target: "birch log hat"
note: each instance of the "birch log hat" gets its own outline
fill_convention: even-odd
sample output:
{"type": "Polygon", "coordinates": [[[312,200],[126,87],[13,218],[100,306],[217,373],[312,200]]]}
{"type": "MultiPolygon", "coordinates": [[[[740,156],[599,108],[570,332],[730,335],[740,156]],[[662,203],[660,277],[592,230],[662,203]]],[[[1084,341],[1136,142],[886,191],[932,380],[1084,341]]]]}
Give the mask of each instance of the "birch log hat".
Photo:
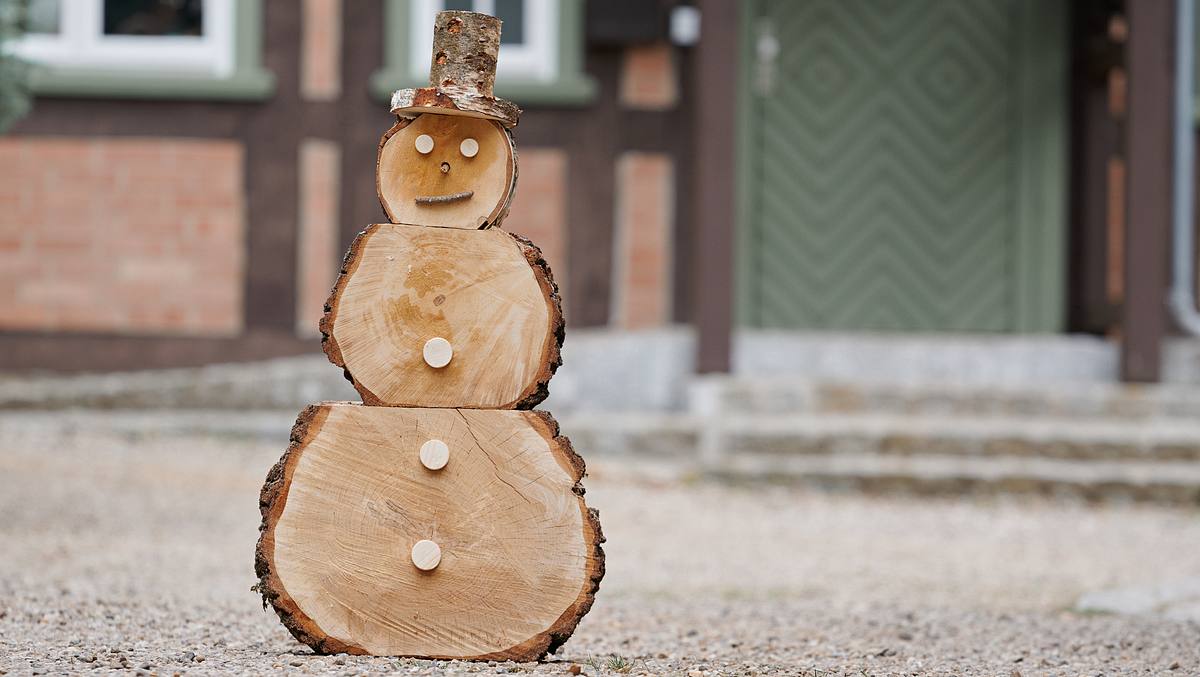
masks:
{"type": "Polygon", "coordinates": [[[464,116],[494,120],[509,128],[516,126],[521,111],[514,103],[494,97],[493,92],[502,21],[495,17],[471,11],[440,11],[435,22],[429,87],[397,90],[391,98],[391,112],[399,116],[411,118],[426,113],[464,116]]]}

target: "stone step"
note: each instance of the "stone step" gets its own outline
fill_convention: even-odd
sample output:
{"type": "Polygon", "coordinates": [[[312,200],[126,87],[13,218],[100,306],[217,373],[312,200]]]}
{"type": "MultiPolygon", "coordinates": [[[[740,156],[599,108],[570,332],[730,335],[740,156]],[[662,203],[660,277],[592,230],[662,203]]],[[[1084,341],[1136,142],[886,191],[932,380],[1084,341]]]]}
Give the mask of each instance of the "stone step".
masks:
{"type": "Polygon", "coordinates": [[[321,355],[284,358],[241,364],[215,364],[202,367],[91,374],[0,375],[0,410],[46,410],[78,408],[133,411],[167,409],[192,410],[297,410],[317,400],[357,399],[358,395],[339,370],[321,355]]]}
{"type": "Polygon", "coordinates": [[[621,456],[656,459],[677,459],[687,461],[696,461],[701,447],[702,432],[699,420],[693,416],[681,414],[649,413],[632,414],[624,413],[587,413],[581,414],[556,415],[562,432],[572,440],[572,445],[587,459],[590,455],[621,456]]]}
{"type": "MultiPolygon", "coordinates": [[[[577,414],[558,417],[562,430],[584,455],[623,456],[706,461],[751,455],[766,459],[808,458],[859,455],[904,458],[919,456],[1034,459],[1080,462],[1194,463],[1200,468],[1200,424],[1177,421],[1150,423],[1000,419],[947,419],[881,416],[748,416],[707,418],[667,414],[577,414]]],[[[110,411],[69,410],[48,412],[29,411],[0,413],[0,433],[78,431],[82,434],[93,431],[123,434],[212,435],[285,441],[297,413],[288,410],[233,412],[212,410],[110,411]]]]}
{"type": "Polygon", "coordinates": [[[950,419],[926,417],[841,415],[819,416],[668,416],[588,415],[561,418],[562,429],[588,458],[609,456],[680,460],[693,464],[697,472],[726,480],[804,484],[837,489],[922,494],[1044,494],[1094,500],[1134,500],[1186,505],[1200,505],[1200,425],[1177,420],[1153,422],[999,418],[950,419]]]}
{"type": "MultiPolygon", "coordinates": [[[[1200,425],[1175,420],[1150,424],[1117,420],[1109,422],[1042,419],[945,419],[892,416],[772,416],[702,417],[660,414],[581,414],[558,417],[563,431],[586,460],[611,466],[633,461],[666,463],[683,473],[750,482],[783,482],[861,491],[895,491],[918,494],[1030,493],[1073,496],[1091,500],[1131,500],[1200,505],[1200,425]]],[[[213,436],[254,440],[284,448],[296,411],[224,411],[200,410],[114,411],[62,410],[0,412],[0,438],[13,445],[31,436],[110,434],[145,436],[213,436]]]]}
{"type": "Polygon", "coordinates": [[[1038,458],[933,456],[890,457],[872,454],[854,454],[781,458],[756,454],[728,455],[718,463],[705,468],[710,476],[741,482],[799,484],[839,490],[922,495],[1038,495],[1095,501],[1132,501],[1194,506],[1200,505],[1200,464],[1187,462],[1071,461],[1038,458]]]}
{"type": "Polygon", "coordinates": [[[882,383],[825,381],[795,378],[706,377],[695,381],[690,388],[690,409],[698,413],[717,412],[732,414],[881,414],[933,416],[1004,417],[1075,419],[1082,418],[1145,420],[1165,418],[1200,419],[1200,387],[1182,384],[1136,385],[1105,383],[1062,383],[1038,385],[952,385],[944,383],[882,383]]]}
{"type": "Polygon", "coordinates": [[[778,456],[856,454],[876,454],[884,456],[912,456],[922,454],[977,457],[1003,456],[1087,461],[1112,460],[1154,461],[1200,461],[1200,423],[1178,420],[1137,421],[999,417],[959,417],[833,414],[784,416],[743,415],[713,418],[704,431],[714,445],[731,455],[754,453],[778,456]]]}
{"type": "Polygon", "coordinates": [[[560,417],[562,428],[583,449],[605,454],[622,453],[663,457],[760,455],[774,457],[864,454],[899,457],[933,454],[941,456],[1038,458],[1083,461],[1119,460],[1151,462],[1178,461],[1200,462],[1200,423],[1178,420],[1146,422],[1114,420],[1028,419],[1010,417],[952,418],[887,415],[752,415],[699,417],[691,415],[649,414],[585,414],[560,417]]]}

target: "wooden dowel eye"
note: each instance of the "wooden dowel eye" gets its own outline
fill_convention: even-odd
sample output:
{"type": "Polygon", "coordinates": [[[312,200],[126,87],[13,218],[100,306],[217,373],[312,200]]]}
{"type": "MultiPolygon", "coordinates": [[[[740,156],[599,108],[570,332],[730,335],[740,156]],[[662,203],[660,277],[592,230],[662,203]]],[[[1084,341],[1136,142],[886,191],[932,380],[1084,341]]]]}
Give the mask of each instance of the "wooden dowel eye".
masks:
{"type": "Polygon", "coordinates": [[[445,467],[448,461],[449,449],[446,443],[437,439],[432,439],[425,442],[420,449],[419,456],[422,464],[429,470],[439,470],[445,467]]]}
{"type": "Polygon", "coordinates": [[[460,144],[460,151],[463,156],[467,158],[473,158],[479,153],[479,145],[476,139],[472,138],[465,138],[460,144]]]}
{"type": "Polygon", "coordinates": [[[430,540],[422,540],[413,545],[411,552],[411,558],[414,566],[423,571],[430,571],[434,569],[439,565],[441,557],[441,550],[439,545],[430,540]]]}
{"type": "Polygon", "coordinates": [[[430,339],[424,344],[423,351],[423,357],[425,361],[430,367],[437,368],[443,368],[451,361],[453,354],[453,350],[451,344],[445,339],[441,337],[435,337],[430,339]]]}
{"type": "Polygon", "coordinates": [[[417,151],[422,154],[428,154],[434,149],[434,140],[429,134],[420,134],[415,140],[415,146],[417,151]]]}

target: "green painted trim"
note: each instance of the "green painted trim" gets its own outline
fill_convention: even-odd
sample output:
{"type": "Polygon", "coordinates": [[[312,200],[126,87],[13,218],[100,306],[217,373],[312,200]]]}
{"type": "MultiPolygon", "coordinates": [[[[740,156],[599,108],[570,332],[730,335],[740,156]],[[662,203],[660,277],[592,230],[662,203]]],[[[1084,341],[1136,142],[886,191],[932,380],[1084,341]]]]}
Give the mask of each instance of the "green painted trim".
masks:
{"type": "Polygon", "coordinates": [[[1067,55],[1068,36],[1066,1],[1021,0],[1016,5],[1018,43],[1015,47],[1016,102],[1019,130],[1013,170],[1016,190],[1015,214],[1013,330],[1017,332],[1062,332],[1065,320],[1065,259],[1067,172],[1066,156],[1067,132],[1067,55]]]}
{"type": "MultiPolygon", "coordinates": [[[[495,95],[525,105],[581,106],[593,102],[598,92],[596,81],[583,71],[584,0],[560,0],[559,11],[558,77],[552,82],[497,80],[495,95]]],[[[385,66],[370,75],[369,92],[376,100],[389,101],[395,89],[427,87],[429,82],[415,80],[411,72],[409,58],[409,21],[411,5],[410,0],[386,0],[384,7],[384,48],[385,66]]]]}
{"type": "Polygon", "coordinates": [[[757,129],[755,122],[758,116],[758,98],[752,88],[755,53],[753,29],[755,21],[761,12],[762,0],[744,0],[739,8],[738,47],[738,70],[736,124],[735,192],[736,198],[734,245],[733,259],[735,264],[734,279],[734,325],[755,327],[763,325],[757,305],[757,296],[754,292],[754,257],[755,217],[754,204],[750,198],[755,180],[753,159],[754,135],[757,129]]]}
{"type": "Polygon", "coordinates": [[[426,85],[426,82],[415,85],[408,68],[410,47],[408,26],[411,13],[411,3],[407,0],[385,0],[383,15],[384,66],[371,75],[371,93],[378,98],[390,101],[391,89],[426,85]]]}
{"type": "MultiPolygon", "coordinates": [[[[551,103],[563,104],[572,103],[579,105],[591,102],[599,91],[596,83],[584,70],[584,61],[585,9],[584,0],[559,0],[558,80],[555,84],[556,88],[559,82],[564,83],[562,87],[564,92],[574,92],[574,97],[570,100],[547,100],[551,103]]],[[[523,100],[515,94],[511,97],[519,103],[523,100]]],[[[542,103],[531,98],[525,98],[531,103],[542,103]]]]}
{"type": "Polygon", "coordinates": [[[130,98],[139,99],[261,100],[269,97],[274,89],[274,77],[268,72],[240,73],[228,78],[199,78],[167,77],[160,75],[137,75],[127,71],[55,70],[36,69],[31,73],[30,86],[37,96],[58,97],[130,98]]]}
{"type": "Polygon", "coordinates": [[[235,0],[234,72],[225,78],[176,76],[140,73],[123,70],[100,70],[35,66],[30,75],[30,88],[38,96],[157,99],[236,100],[261,100],[271,97],[275,88],[274,75],[261,66],[262,44],[262,0],[235,0]]]}

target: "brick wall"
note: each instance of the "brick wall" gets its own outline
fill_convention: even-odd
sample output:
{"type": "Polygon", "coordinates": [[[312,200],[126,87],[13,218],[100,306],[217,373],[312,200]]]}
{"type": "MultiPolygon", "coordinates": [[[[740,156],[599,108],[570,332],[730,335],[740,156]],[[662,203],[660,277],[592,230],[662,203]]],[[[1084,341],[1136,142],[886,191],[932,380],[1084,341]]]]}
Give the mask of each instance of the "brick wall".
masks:
{"type": "Polygon", "coordinates": [[[0,329],[11,330],[152,334],[229,335],[241,330],[244,262],[243,147],[233,142],[168,139],[93,139],[26,136],[0,140],[0,298],[5,300],[0,329]]]}
{"type": "Polygon", "coordinates": [[[342,15],[343,9],[341,0],[304,0],[301,41],[300,93],[303,98],[309,101],[335,101],[341,94],[342,15]]]}
{"type": "Polygon", "coordinates": [[[679,86],[674,47],[666,43],[631,47],[624,50],[620,77],[619,96],[621,105],[628,109],[661,111],[672,109],[679,101],[679,86]]]}
{"type": "Polygon", "coordinates": [[[567,283],[568,275],[566,256],[567,248],[567,156],[563,150],[548,148],[523,148],[518,145],[519,173],[516,194],[508,216],[502,225],[504,229],[527,237],[541,249],[550,266],[566,307],[568,295],[567,283]]]}
{"type": "MultiPolygon", "coordinates": [[[[316,350],[312,330],[336,266],[354,232],[382,218],[375,195],[374,162],[379,135],[391,124],[385,102],[368,95],[365,86],[382,66],[384,3],[306,0],[263,4],[262,65],[275,76],[276,90],[268,98],[246,102],[40,97],[34,109],[0,141],[0,369],[130,369],[260,358],[316,350]]],[[[620,48],[589,46],[584,65],[601,93],[582,107],[529,105],[518,132],[521,175],[507,229],[530,236],[544,251],[562,288],[571,326],[645,326],[670,322],[677,308],[690,308],[682,271],[689,269],[689,244],[674,242],[675,221],[688,233],[690,184],[691,64],[686,52],[661,44],[620,48]],[[629,266],[650,256],[649,268],[629,266]]]]}
{"type": "Polygon", "coordinates": [[[337,278],[342,255],[339,244],[339,212],[341,150],[338,144],[329,140],[309,138],[302,140],[299,151],[299,225],[297,255],[296,331],[298,336],[319,336],[319,323],[325,303],[337,278]]]}
{"type": "Polygon", "coordinates": [[[622,154],[616,163],[616,229],[614,253],[612,324],[618,328],[637,329],[665,325],[671,321],[675,184],[673,160],[666,154],[630,151],[622,154]]]}

